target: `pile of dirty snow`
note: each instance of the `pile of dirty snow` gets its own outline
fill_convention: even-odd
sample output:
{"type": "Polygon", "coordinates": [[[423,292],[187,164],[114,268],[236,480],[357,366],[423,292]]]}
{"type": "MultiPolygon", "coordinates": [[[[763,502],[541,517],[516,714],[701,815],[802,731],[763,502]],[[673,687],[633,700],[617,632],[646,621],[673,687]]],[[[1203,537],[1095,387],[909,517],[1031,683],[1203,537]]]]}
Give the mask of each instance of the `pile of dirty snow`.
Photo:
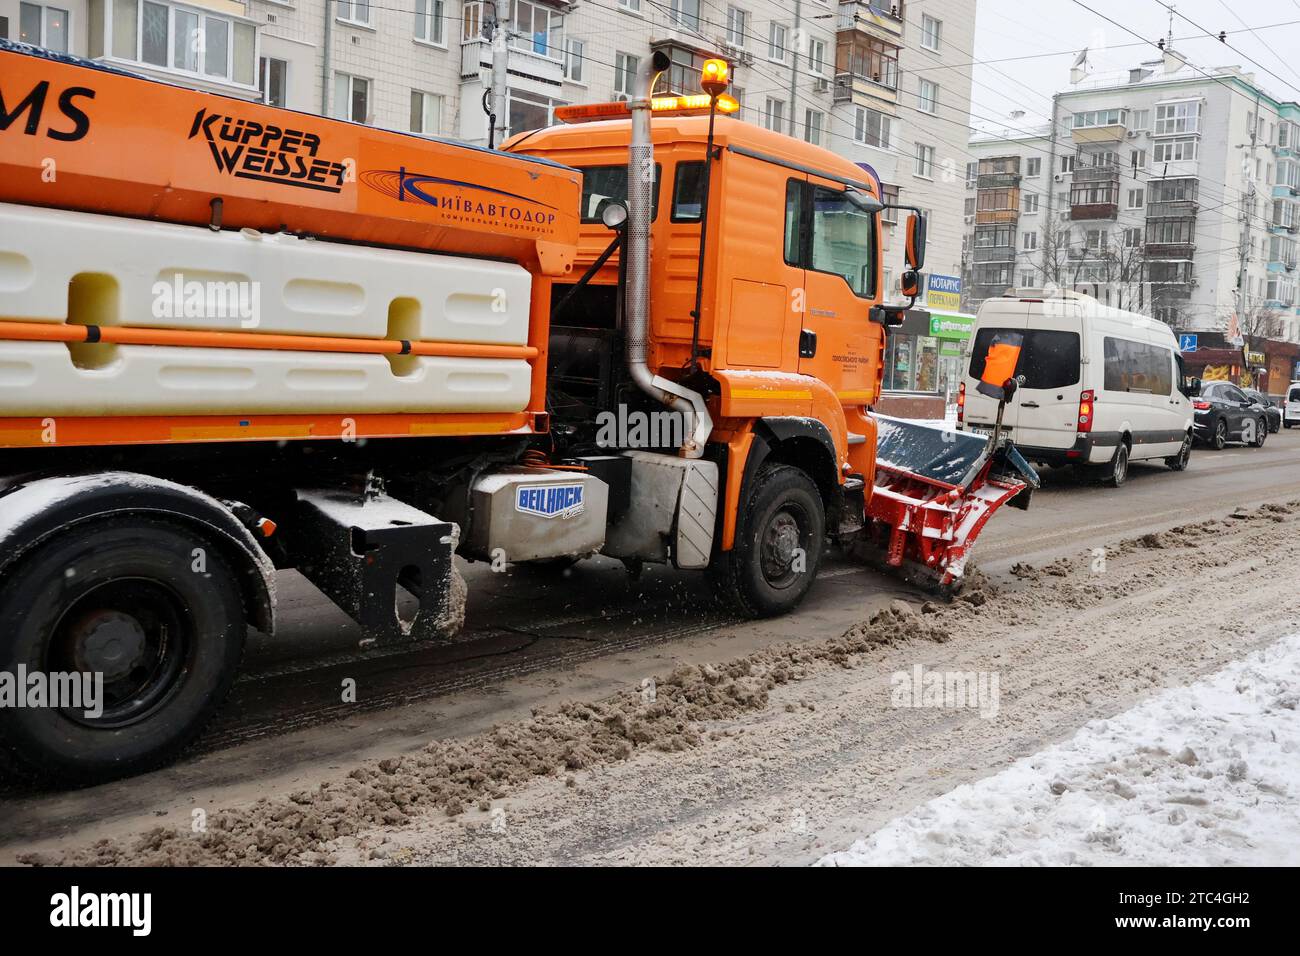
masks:
{"type": "Polygon", "coordinates": [[[1293,634],[1187,687],[1168,690],[1111,719],[1090,722],[1070,741],[1047,749],[973,785],[964,785],[896,819],[846,851],[826,856],[819,865],[1295,865],[1300,857],[1300,635],[1293,634]]]}

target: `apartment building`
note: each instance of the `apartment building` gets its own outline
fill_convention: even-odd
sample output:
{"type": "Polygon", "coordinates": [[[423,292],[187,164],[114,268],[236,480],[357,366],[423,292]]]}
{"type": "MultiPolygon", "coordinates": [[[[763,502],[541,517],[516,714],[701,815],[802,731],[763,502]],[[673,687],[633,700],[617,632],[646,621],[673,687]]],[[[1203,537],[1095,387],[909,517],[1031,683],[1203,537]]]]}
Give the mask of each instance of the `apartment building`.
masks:
{"type": "Polygon", "coordinates": [[[1179,330],[1227,331],[1231,322],[1245,336],[1300,341],[1295,279],[1300,187],[1300,107],[1277,100],[1238,67],[1205,68],[1189,62],[1170,47],[1160,57],[1123,73],[1095,75],[1076,68],[1070,86],[1054,96],[1055,124],[974,135],[968,144],[974,159],[967,172],[965,276],[969,308],[1009,287],[1038,287],[1051,283],[1092,293],[1105,302],[1155,316],[1179,330]],[[1243,275],[1244,308],[1239,307],[1237,289],[1243,275]]]}
{"type": "MultiPolygon", "coordinates": [[[[826,146],[877,171],[892,198],[931,212],[928,272],[960,277],[963,224],[955,213],[964,195],[960,172],[966,154],[975,3],[963,0],[499,0],[509,25],[507,124],[512,133],[549,124],[561,104],[626,98],[636,69],[652,51],[664,49],[673,63],[661,85],[669,91],[697,91],[699,68],[707,57],[721,55],[730,60],[742,118],[826,146]]],[[[96,59],[182,85],[383,127],[486,144],[489,124],[484,108],[491,58],[487,29],[497,5],[491,0],[75,0],[0,0],[0,35],[96,59]]],[[[892,234],[884,251],[891,285],[902,269],[892,234]]]]}

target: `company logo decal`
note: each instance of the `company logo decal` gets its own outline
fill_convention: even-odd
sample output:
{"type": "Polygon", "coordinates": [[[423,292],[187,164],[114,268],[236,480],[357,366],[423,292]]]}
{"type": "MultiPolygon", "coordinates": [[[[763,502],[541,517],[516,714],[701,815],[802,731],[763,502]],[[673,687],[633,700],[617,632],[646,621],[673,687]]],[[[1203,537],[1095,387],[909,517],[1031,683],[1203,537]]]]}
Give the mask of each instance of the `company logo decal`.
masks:
{"type": "Polygon", "coordinates": [[[556,218],[554,207],[525,196],[478,184],[444,177],[411,172],[403,167],[396,170],[373,170],[362,172],[358,177],[365,185],[401,202],[417,202],[438,208],[450,218],[496,225],[514,225],[539,231],[553,226],[556,218]]]}
{"type": "MultiPolygon", "coordinates": [[[[52,98],[50,82],[43,80],[15,102],[7,103],[4,91],[0,89],[0,132],[6,131],[22,117],[22,132],[29,136],[38,136],[48,100],[52,98]]],[[[58,119],[65,119],[73,124],[71,129],[57,129],[51,124],[47,123],[44,136],[59,141],[76,141],[82,139],[90,128],[90,118],[74,101],[78,98],[93,99],[96,91],[86,87],[74,86],[61,90],[57,96],[57,107],[62,116],[58,119]]],[[[12,85],[9,89],[12,95],[12,85]]]]}
{"type": "Polygon", "coordinates": [[[336,193],[342,191],[346,169],[345,164],[319,157],[320,137],[313,133],[216,113],[208,113],[204,107],[196,113],[189,136],[190,140],[202,133],[219,171],[241,178],[336,193]]]}
{"type": "Polygon", "coordinates": [[[583,513],[585,504],[583,483],[561,485],[521,486],[516,491],[516,509],[520,512],[547,518],[559,517],[568,518],[583,513]]]}

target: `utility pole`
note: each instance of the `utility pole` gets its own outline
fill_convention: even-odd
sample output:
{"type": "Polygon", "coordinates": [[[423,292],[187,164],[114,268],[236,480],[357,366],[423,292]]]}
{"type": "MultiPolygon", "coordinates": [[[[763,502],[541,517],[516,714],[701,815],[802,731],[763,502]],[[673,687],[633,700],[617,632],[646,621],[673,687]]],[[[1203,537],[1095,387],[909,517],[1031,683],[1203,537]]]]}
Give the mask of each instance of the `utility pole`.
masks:
{"type": "Polygon", "coordinates": [[[488,143],[489,148],[495,148],[505,141],[508,131],[507,96],[508,72],[508,38],[509,24],[499,15],[499,7],[506,4],[507,0],[489,0],[488,6],[491,11],[491,22],[484,25],[484,31],[489,38],[492,57],[491,62],[491,78],[488,143]]]}
{"type": "MultiPolygon", "coordinates": [[[[1252,234],[1251,223],[1255,202],[1255,159],[1260,121],[1260,97],[1257,89],[1256,104],[1249,130],[1248,157],[1245,163],[1247,186],[1240,215],[1242,229],[1239,250],[1239,269],[1236,298],[1238,327],[1243,339],[1243,351],[1247,354],[1253,346],[1252,335],[1248,333],[1246,324],[1248,269],[1252,234]]],[[[1248,369],[1249,361],[1248,354],[1243,356],[1244,364],[1248,369]]]]}
{"type": "Polygon", "coordinates": [[[801,16],[801,0],[794,0],[794,32],[792,48],[790,91],[790,115],[788,123],[788,134],[792,137],[804,138],[796,134],[797,94],[797,83],[799,76],[799,50],[801,46],[807,46],[810,42],[810,38],[803,32],[801,16]]]}

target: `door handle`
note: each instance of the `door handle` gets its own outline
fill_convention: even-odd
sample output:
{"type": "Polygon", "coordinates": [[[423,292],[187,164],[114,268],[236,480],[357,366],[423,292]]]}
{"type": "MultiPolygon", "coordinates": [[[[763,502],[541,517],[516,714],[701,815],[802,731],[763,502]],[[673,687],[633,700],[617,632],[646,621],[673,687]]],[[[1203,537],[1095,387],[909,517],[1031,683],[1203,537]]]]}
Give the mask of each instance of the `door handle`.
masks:
{"type": "Polygon", "coordinates": [[[1038,408],[1040,407],[1038,403],[1030,401],[1025,401],[1021,403],[1021,408],[1038,408]]]}

